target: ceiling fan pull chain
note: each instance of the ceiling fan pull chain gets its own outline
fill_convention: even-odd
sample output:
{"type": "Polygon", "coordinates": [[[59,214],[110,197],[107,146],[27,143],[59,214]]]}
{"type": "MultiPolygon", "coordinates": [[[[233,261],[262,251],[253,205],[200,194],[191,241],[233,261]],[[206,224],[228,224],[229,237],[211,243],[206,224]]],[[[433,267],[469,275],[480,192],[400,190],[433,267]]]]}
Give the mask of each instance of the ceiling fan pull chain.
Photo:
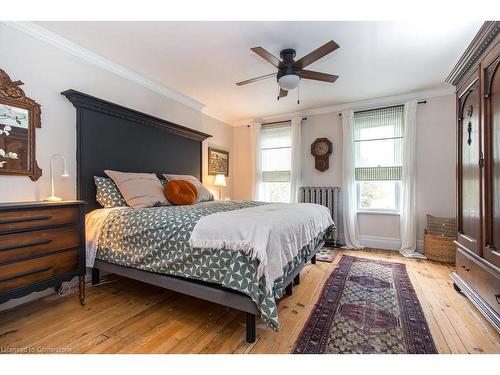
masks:
{"type": "Polygon", "coordinates": [[[279,102],[280,96],[281,88],[278,86],[278,92],[277,99],[279,102]]]}
{"type": "Polygon", "coordinates": [[[300,84],[297,88],[297,104],[300,104],[300,84]]]}

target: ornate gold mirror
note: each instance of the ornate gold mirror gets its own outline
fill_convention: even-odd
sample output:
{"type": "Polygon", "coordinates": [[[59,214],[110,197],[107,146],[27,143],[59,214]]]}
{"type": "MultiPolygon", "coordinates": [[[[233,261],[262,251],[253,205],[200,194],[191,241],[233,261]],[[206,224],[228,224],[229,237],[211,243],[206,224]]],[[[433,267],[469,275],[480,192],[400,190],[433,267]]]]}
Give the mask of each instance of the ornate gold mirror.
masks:
{"type": "Polygon", "coordinates": [[[0,68],[0,175],[22,175],[29,176],[34,182],[41,176],[42,172],[38,166],[36,160],[35,148],[36,144],[35,139],[35,128],[41,128],[41,122],[40,118],[41,112],[40,105],[25,95],[24,91],[18,87],[24,84],[20,81],[12,81],[8,75],[0,68]]]}

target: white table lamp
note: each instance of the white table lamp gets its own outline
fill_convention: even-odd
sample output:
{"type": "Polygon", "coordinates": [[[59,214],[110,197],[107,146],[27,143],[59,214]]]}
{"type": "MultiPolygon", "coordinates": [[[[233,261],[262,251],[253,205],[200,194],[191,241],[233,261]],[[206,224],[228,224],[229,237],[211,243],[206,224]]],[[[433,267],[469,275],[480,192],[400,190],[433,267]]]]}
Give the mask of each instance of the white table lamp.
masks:
{"type": "Polygon", "coordinates": [[[217,174],[214,181],[214,186],[218,187],[219,189],[219,195],[218,199],[221,200],[222,192],[222,188],[225,187],[226,187],[226,182],[225,175],[223,174],[217,174]]]}
{"type": "Polygon", "coordinates": [[[45,201],[50,201],[55,202],[60,201],[63,199],[62,198],[55,196],[54,185],[53,167],[53,163],[56,158],[61,158],[63,161],[64,171],[63,169],[62,177],[68,177],[69,175],[67,171],[67,165],[66,160],[63,156],[59,154],[56,154],[52,156],[50,163],[50,167],[51,187],[51,196],[45,199],[45,201]]]}

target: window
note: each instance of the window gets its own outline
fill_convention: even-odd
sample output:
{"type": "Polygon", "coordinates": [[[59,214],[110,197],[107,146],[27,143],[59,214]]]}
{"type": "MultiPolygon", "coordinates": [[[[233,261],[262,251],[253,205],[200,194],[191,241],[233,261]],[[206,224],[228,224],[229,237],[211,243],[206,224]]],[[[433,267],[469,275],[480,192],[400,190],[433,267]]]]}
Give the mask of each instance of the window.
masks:
{"type": "Polygon", "coordinates": [[[290,122],[275,124],[263,124],[261,130],[261,159],[262,181],[259,188],[259,199],[264,201],[277,202],[290,202],[291,190],[291,150],[292,146],[291,133],[291,126],[290,122]]]}
{"type": "Polygon", "coordinates": [[[355,112],[354,119],[355,178],[357,187],[357,203],[359,211],[399,211],[399,200],[401,184],[403,133],[403,106],[398,106],[367,111],[355,112]]]}

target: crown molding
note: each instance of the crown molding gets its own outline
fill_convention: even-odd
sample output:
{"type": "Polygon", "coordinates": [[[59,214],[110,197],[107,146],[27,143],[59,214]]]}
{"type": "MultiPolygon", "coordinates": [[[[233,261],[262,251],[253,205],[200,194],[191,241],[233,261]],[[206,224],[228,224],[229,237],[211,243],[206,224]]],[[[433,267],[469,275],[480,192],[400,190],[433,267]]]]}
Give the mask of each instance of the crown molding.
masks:
{"type": "Polygon", "coordinates": [[[136,83],[159,94],[186,106],[199,112],[203,112],[204,104],[192,98],[162,85],[100,55],[80,46],[77,44],[65,38],[31,22],[19,21],[0,21],[1,22],[17,30],[41,40],[96,66],[109,71],[121,77],[136,83]]]}
{"type": "Polygon", "coordinates": [[[446,81],[456,86],[458,83],[473,66],[477,63],[479,58],[490,46],[494,45],[494,42],[500,34],[500,21],[486,21],[482,26],[463,54],[446,79],[446,81]]]}
{"type": "Polygon", "coordinates": [[[214,118],[226,124],[234,127],[235,126],[233,119],[227,112],[216,109],[212,108],[214,107],[205,106],[201,112],[206,115],[210,117],[214,118]]]}
{"type": "MultiPolygon", "coordinates": [[[[398,105],[410,100],[423,100],[435,97],[455,95],[455,88],[451,86],[446,88],[441,89],[421,91],[391,96],[360,101],[324,107],[315,108],[289,113],[277,114],[279,115],[266,116],[259,118],[259,122],[270,122],[288,120],[297,116],[302,117],[312,116],[330,113],[336,113],[348,110],[364,110],[383,106],[398,105]]],[[[248,125],[254,122],[254,119],[247,119],[237,124],[237,126],[241,126],[248,125]]]]}

